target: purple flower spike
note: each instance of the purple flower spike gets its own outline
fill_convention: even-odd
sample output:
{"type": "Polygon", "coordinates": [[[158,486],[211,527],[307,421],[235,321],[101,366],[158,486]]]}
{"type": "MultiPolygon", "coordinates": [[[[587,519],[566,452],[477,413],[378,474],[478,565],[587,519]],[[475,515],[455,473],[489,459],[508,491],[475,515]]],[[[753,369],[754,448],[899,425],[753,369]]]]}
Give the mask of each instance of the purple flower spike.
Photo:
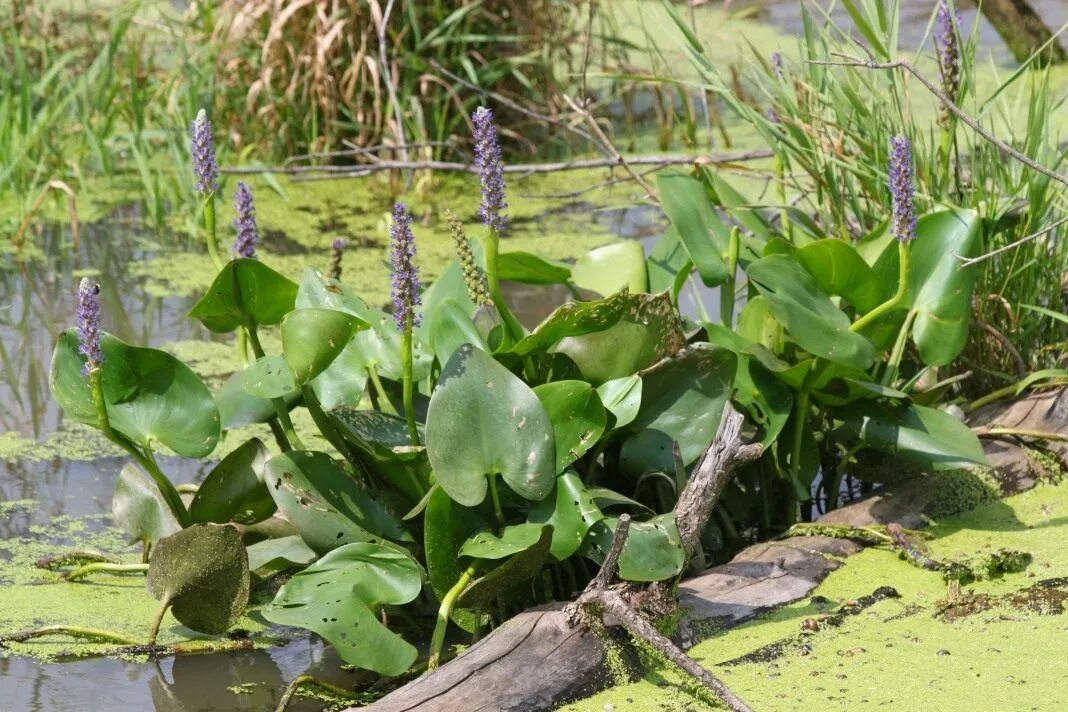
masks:
{"type": "Polygon", "coordinates": [[[891,226],[892,234],[901,242],[910,242],[915,236],[917,220],[915,214],[914,200],[913,169],[910,140],[904,136],[896,136],[891,138],[890,166],[889,171],[889,187],[892,199],[892,219],[891,226]]]}
{"type": "Polygon", "coordinates": [[[206,112],[202,109],[198,114],[192,125],[192,133],[191,148],[194,172],[197,180],[196,191],[202,195],[207,195],[216,191],[218,187],[218,167],[215,151],[211,123],[207,117],[206,112]]]}
{"type": "Polygon", "coordinates": [[[783,75],[784,69],[782,55],[778,52],[773,52],[770,58],[771,65],[774,72],[780,79],[783,75]]]}
{"type": "Polygon", "coordinates": [[[409,325],[414,326],[419,324],[421,316],[414,310],[421,305],[419,270],[412,260],[416,253],[415,239],[411,229],[411,218],[405,203],[397,203],[394,207],[392,224],[390,229],[392,246],[391,259],[393,269],[391,287],[394,310],[393,316],[399,330],[404,331],[409,325]]]}
{"type": "Polygon", "coordinates": [[[236,190],[233,197],[236,217],[232,224],[237,233],[233,247],[234,253],[241,257],[251,259],[256,257],[256,246],[259,240],[259,233],[255,215],[255,206],[251,189],[245,182],[238,181],[236,190]]]}
{"type": "Polygon", "coordinates": [[[77,297],[77,326],[79,334],[79,351],[88,359],[83,371],[86,376],[92,370],[100,367],[104,360],[100,339],[100,309],[99,300],[100,286],[83,277],[79,285],[77,297]]]}
{"type": "Polygon", "coordinates": [[[491,110],[485,107],[480,107],[473,113],[475,148],[475,163],[479,170],[482,195],[482,200],[478,213],[485,225],[500,235],[508,223],[503,211],[508,207],[505,197],[505,185],[503,167],[496,128],[491,110]]]}

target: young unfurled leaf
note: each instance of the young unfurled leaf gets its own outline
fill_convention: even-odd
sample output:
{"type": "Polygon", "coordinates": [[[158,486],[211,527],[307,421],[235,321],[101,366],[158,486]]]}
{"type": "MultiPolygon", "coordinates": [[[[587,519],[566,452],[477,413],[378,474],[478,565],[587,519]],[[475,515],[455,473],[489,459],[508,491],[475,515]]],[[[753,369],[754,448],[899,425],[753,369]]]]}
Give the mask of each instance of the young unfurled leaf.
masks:
{"type": "Polygon", "coordinates": [[[276,510],[276,506],[263,480],[262,475],[268,452],[261,441],[253,437],[235,449],[214,467],[197,490],[189,509],[191,521],[201,523],[225,523],[231,521],[243,524],[252,524],[270,517],[276,510]]]}
{"type": "Polygon", "coordinates": [[[229,333],[241,327],[253,328],[258,325],[272,325],[280,323],[284,316],[293,309],[298,285],[256,259],[240,258],[228,262],[218,274],[208,291],[193,307],[188,316],[198,320],[209,330],[218,333],[229,333]]]}

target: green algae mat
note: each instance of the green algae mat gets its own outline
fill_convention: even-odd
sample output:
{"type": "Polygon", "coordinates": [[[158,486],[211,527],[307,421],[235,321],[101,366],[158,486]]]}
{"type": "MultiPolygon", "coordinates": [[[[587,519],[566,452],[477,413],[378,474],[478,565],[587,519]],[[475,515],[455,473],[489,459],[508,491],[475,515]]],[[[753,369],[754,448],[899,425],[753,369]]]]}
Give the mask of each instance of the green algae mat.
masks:
{"type": "MultiPolygon", "coordinates": [[[[755,710],[893,709],[906,710],[1060,710],[1068,708],[1068,527],[1068,482],[1038,488],[934,524],[929,548],[934,558],[951,559],[1007,548],[1029,552],[1034,560],[1024,571],[950,590],[940,574],[916,568],[889,549],[870,548],[852,557],[804,599],[704,641],[691,650],[690,655],[712,670],[755,710]]],[[[688,692],[674,672],[655,668],[641,682],[620,685],[588,699],[560,708],[567,712],[716,710],[715,706],[688,692]]]]}

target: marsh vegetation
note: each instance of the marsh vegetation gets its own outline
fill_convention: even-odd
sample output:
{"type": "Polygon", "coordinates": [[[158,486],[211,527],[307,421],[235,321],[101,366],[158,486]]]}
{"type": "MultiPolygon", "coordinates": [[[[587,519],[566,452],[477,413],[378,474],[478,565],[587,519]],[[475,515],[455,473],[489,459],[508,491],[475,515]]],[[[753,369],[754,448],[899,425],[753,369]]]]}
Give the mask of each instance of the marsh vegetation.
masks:
{"type": "MultiPolygon", "coordinates": [[[[0,330],[3,581],[0,587],[1,688],[34,678],[27,709],[76,708],[82,695],[103,699],[119,674],[135,679],[129,694],[157,709],[385,708],[423,682],[465,664],[464,652],[531,608],[565,612],[566,626],[604,641],[603,697],[576,703],[585,681],[540,707],[787,708],[840,698],[776,679],[836,674],[808,656],[831,644],[864,661],[855,674],[900,675],[901,656],[863,655],[889,634],[937,641],[968,669],[989,663],[967,626],[994,611],[1025,610],[1045,636],[1064,607],[1064,563],[1028,527],[1060,528],[1068,423],[1059,404],[1041,420],[1000,421],[991,411],[1026,396],[1057,400],[1068,382],[1068,176],[1061,133],[1068,85],[1051,40],[1021,62],[1011,59],[973,8],[876,0],[771,4],[766,20],[790,7],[789,34],[760,23],[762,8],[646,0],[428,3],[370,0],[162,3],[29,1],[7,9],[0,51],[11,71],[0,77],[0,330]],[[799,536],[868,544],[812,596],[728,631],[700,628],[708,639],[686,654],[677,645],[682,583],[762,543],[799,536]],[[889,496],[902,484],[954,495],[910,513],[916,521],[835,521],[834,512],[872,493],[889,496]],[[82,669],[84,689],[38,692],[40,680],[82,669]],[[999,497],[1025,480],[1040,489],[1005,503],[999,497]],[[890,634],[866,628],[892,605],[890,634]]],[[[932,683],[942,709],[975,701],[958,687],[932,683]]],[[[840,700],[860,708],[881,698],[843,684],[840,700]]],[[[1016,656],[1026,633],[1006,627],[1000,652],[1016,656]]]]}

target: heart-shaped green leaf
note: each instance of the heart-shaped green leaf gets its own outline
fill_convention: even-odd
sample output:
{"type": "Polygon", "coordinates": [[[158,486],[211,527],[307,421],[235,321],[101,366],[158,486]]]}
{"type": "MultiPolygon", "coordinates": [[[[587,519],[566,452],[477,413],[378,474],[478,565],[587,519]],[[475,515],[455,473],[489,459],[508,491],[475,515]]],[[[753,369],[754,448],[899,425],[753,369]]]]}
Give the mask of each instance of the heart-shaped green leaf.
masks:
{"type": "Polygon", "coordinates": [[[521,283],[541,285],[562,284],[569,280],[571,276],[571,269],[567,264],[545,258],[528,252],[518,251],[500,253],[498,257],[498,274],[500,279],[521,283]]]}
{"type": "Polygon", "coordinates": [[[755,261],[748,266],[747,272],[752,282],[767,301],[772,313],[797,343],[808,352],[846,366],[861,369],[869,368],[874,359],[875,351],[871,342],[862,335],[850,331],[850,320],[818,286],[815,280],[803,266],[789,255],[773,254],[755,261]]]}
{"type": "Polygon", "coordinates": [[[684,174],[673,172],[663,172],[658,176],[657,183],[664,211],[683,246],[706,286],[717,286],[725,282],[728,276],[728,269],[724,259],[730,238],[730,227],[717,215],[704,185],[699,180],[684,174]]]}
{"type": "Polygon", "coordinates": [[[607,414],[595,390],[586,382],[575,380],[563,380],[537,386],[534,391],[552,421],[556,451],[556,473],[562,472],[565,468],[587,452],[597,441],[604,432],[607,421],[607,414]]]}
{"type": "Polygon", "coordinates": [[[322,373],[345,348],[356,331],[366,329],[367,323],[345,312],[320,308],[301,308],[287,313],[281,324],[281,335],[283,354],[292,371],[298,387],[322,373]]]}
{"type": "Polygon", "coordinates": [[[368,373],[363,355],[360,351],[361,345],[356,339],[352,339],[326,369],[312,380],[310,385],[322,408],[328,410],[342,406],[356,407],[362,402],[368,378],[368,373]]]}
{"type": "Polygon", "coordinates": [[[208,291],[193,307],[188,316],[198,320],[209,330],[218,333],[229,333],[240,327],[252,328],[258,325],[272,325],[280,323],[284,316],[293,309],[298,286],[287,278],[255,259],[240,258],[227,263],[216,277],[208,291]]]}
{"type": "MultiPolygon", "coordinates": [[[[155,449],[160,443],[183,457],[201,458],[212,454],[220,435],[220,415],[210,393],[195,373],[168,353],[154,349],[131,346],[104,332],[100,338],[103,353],[102,376],[104,398],[111,427],[139,446],[155,449]]],[[[53,356],[50,379],[53,396],[71,419],[97,428],[101,427],[96,411],[88,379],[83,372],[87,360],[78,350],[79,341],[76,329],[68,329],[61,334],[53,356]]]]}
{"type": "Polygon", "coordinates": [[[527,519],[532,522],[551,525],[552,535],[550,551],[554,558],[561,561],[569,557],[578,550],[591,526],[605,517],[576,473],[568,470],[556,479],[555,495],[534,505],[527,519]]]}
{"type": "Polygon", "coordinates": [[[606,409],[614,415],[615,421],[614,427],[619,428],[629,424],[636,417],[640,407],[642,391],[642,378],[637,375],[632,375],[608,381],[602,384],[596,389],[599,397],[606,409]]]}
{"type": "Polygon", "coordinates": [[[971,429],[959,419],[943,411],[916,405],[894,407],[872,402],[860,401],[838,412],[847,433],[872,447],[898,456],[921,467],[933,470],[955,469],[976,464],[986,465],[987,461],[981,443],[971,429]]]}
{"type": "Polygon", "coordinates": [[[653,295],[641,294],[629,296],[627,309],[613,325],[599,331],[563,338],[553,349],[568,356],[578,367],[584,378],[595,385],[633,374],[678,351],[686,343],[678,314],[668,294],[653,295]]]}
{"type": "MultiPolygon", "coordinates": [[[[642,582],[663,580],[678,575],[682,570],[685,563],[685,556],[674,514],[668,513],[643,522],[631,522],[619,561],[619,575],[623,580],[642,582]]],[[[587,557],[600,564],[610,547],[615,529],[618,524],[618,518],[604,518],[592,526],[584,551],[587,557]]]]}
{"type": "MultiPolygon", "coordinates": [[[[247,369],[232,374],[214,396],[224,428],[235,428],[255,423],[264,423],[277,414],[270,399],[252,395],[245,390],[247,381],[251,390],[258,390],[251,382],[267,376],[259,369],[266,367],[253,365],[256,369],[246,374],[247,369]]],[[[300,394],[298,390],[286,391],[287,385],[292,382],[292,375],[277,365],[279,357],[275,357],[274,363],[278,372],[279,386],[265,389],[265,392],[284,392],[283,398],[289,408],[299,400],[300,394]]]]}
{"type": "Polygon", "coordinates": [[[240,616],[248,602],[250,580],[247,554],[239,534],[233,527],[204,524],[196,524],[159,540],[152,549],[146,583],[148,590],[156,599],[169,604],[174,617],[183,625],[198,632],[216,635],[225,632],[240,616]]]}
{"type": "Polygon", "coordinates": [[[433,321],[430,328],[430,340],[436,357],[441,364],[446,363],[455,351],[466,342],[484,350],[486,346],[480,330],[462,304],[452,299],[444,299],[438,307],[433,316],[433,321]]]}
{"type": "Polygon", "coordinates": [[[181,528],[155,483],[150,477],[134,464],[126,463],[120,471],[112,502],[112,511],[115,524],[135,541],[152,543],[177,531],[181,528]]]}
{"type": "Polygon", "coordinates": [[[980,218],[973,210],[954,210],[934,213],[921,218],[917,225],[916,237],[910,245],[911,261],[908,277],[908,290],[910,305],[917,314],[911,335],[925,364],[937,366],[949,364],[961,352],[967,340],[971,310],[972,289],[976,271],[975,266],[964,266],[958,257],[974,257],[981,248],[980,218]]]}
{"type": "Polygon", "coordinates": [[[577,260],[571,271],[572,278],[576,286],[607,296],[624,289],[634,294],[647,292],[649,286],[644,252],[641,242],[634,240],[625,240],[596,248],[577,260]]]}
{"type": "Polygon", "coordinates": [[[825,293],[842,296],[862,313],[868,312],[889,298],[896,285],[883,282],[852,246],[841,240],[830,238],[810,243],[794,251],[794,255],[814,278],[819,288],[825,293]]]}
{"type": "Polygon", "coordinates": [[[399,541],[411,539],[400,524],[383,507],[370,497],[325,453],[310,451],[294,451],[272,457],[265,466],[264,477],[271,495],[284,515],[296,528],[306,543],[317,552],[324,553],[343,545],[356,542],[377,542],[383,538],[399,541]]]}
{"type": "Polygon", "coordinates": [[[406,672],[416,658],[418,650],[381,624],[376,610],[383,605],[402,605],[415,599],[422,587],[422,572],[419,564],[403,551],[371,543],[352,543],[330,552],[313,565],[294,575],[278,592],[274,600],[264,611],[264,616],[274,623],[305,628],[318,634],[334,646],[342,660],[349,664],[385,675],[395,676],[406,672]]]}
{"type": "Polygon", "coordinates": [[[270,517],[276,510],[276,506],[262,479],[263,469],[269,453],[259,439],[252,438],[231,452],[213,468],[198,489],[190,505],[189,511],[192,523],[225,523],[231,521],[243,524],[252,524],[270,517]]]}
{"type": "Polygon", "coordinates": [[[516,493],[529,500],[542,500],[551,491],[555,477],[555,448],[551,421],[540,401],[529,387],[485,352],[466,344],[457,351],[445,366],[430,402],[426,428],[426,445],[431,464],[441,486],[455,501],[466,506],[476,506],[484,500],[488,488],[487,477],[499,474],[516,493]]]}

